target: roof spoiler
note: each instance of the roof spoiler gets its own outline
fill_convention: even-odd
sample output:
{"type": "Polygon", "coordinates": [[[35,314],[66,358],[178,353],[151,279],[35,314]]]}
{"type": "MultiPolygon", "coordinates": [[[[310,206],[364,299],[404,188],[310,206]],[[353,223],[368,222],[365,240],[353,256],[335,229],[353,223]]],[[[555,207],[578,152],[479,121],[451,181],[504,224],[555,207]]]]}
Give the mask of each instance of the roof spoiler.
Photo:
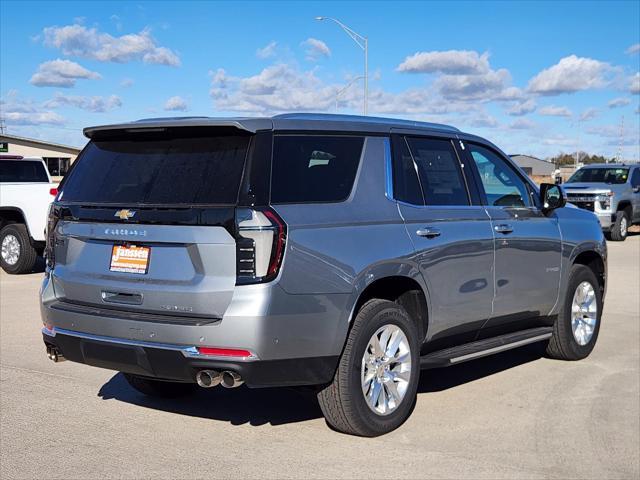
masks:
{"type": "Polygon", "coordinates": [[[234,118],[229,118],[187,117],[185,118],[171,118],[149,119],[119,124],[88,127],[83,129],[83,134],[90,139],[94,137],[96,133],[114,131],[123,131],[131,133],[136,132],[150,132],[157,131],[169,128],[217,127],[222,127],[233,128],[250,133],[254,133],[259,130],[269,129],[273,127],[270,119],[234,118]]]}

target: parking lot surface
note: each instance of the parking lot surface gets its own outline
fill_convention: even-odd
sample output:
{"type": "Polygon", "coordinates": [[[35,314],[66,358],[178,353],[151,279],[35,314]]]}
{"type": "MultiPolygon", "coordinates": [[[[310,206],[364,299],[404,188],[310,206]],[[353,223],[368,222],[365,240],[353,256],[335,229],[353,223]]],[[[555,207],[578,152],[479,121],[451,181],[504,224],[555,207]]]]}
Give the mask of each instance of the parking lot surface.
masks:
{"type": "Polygon", "coordinates": [[[535,345],[449,368],[422,373],[417,404],[411,417],[400,429],[384,437],[365,439],[338,434],[327,427],[312,394],[290,389],[211,389],[180,400],[152,400],[133,391],[118,373],[68,362],[55,364],[47,359],[41,338],[38,296],[41,273],[18,276],[0,275],[0,478],[330,478],[638,478],[640,474],[640,234],[635,234],[622,243],[609,243],[608,291],[598,344],[590,357],[580,362],[553,361],[543,357],[544,345],[535,345]]]}

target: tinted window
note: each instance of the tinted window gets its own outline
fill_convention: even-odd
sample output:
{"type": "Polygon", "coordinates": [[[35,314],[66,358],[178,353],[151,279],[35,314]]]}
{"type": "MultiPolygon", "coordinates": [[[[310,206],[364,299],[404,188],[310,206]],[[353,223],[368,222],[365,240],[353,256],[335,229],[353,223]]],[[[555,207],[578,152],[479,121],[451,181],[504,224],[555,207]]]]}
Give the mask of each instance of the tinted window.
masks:
{"type": "Polygon", "coordinates": [[[236,202],[249,140],[249,136],[187,137],[168,137],[144,140],[136,137],[91,142],[86,148],[64,184],[61,200],[75,202],[133,204],[232,204],[236,202]]]}
{"type": "Polygon", "coordinates": [[[631,180],[631,186],[636,187],[640,186],[640,168],[635,168],[633,172],[631,180]]]}
{"type": "Polygon", "coordinates": [[[469,205],[469,200],[460,165],[451,141],[421,138],[407,138],[408,143],[419,174],[419,178],[426,205],[469,205]]]}
{"type": "Polygon", "coordinates": [[[566,183],[574,183],[578,182],[597,183],[622,184],[626,183],[629,172],[629,168],[592,168],[586,167],[578,170],[566,183]]]}
{"type": "Polygon", "coordinates": [[[530,205],[527,187],[524,182],[507,162],[496,154],[485,148],[478,146],[469,144],[470,151],[479,173],[485,192],[489,206],[514,207],[525,207],[530,205]]]}
{"type": "Polygon", "coordinates": [[[271,197],[273,203],[337,202],[345,200],[350,194],[358,167],[364,141],[363,137],[343,136],[315,136],[283,135],[274,137],[271,197]]]}
{"type": "Polygon", "coordinates": [[[42,163],[38,161],[16,160],[0,160],[0,182],[48,182],[49,180],[45,169],[42,163]]]}
{"type": "Polygon", "coordinates": [[[424,200],[417,174],[416,167],[408,148],[404,137],[395,137],[393,144],[393,195],[395,199],[412,204],[419,205],[424,205],[424,200]]]}

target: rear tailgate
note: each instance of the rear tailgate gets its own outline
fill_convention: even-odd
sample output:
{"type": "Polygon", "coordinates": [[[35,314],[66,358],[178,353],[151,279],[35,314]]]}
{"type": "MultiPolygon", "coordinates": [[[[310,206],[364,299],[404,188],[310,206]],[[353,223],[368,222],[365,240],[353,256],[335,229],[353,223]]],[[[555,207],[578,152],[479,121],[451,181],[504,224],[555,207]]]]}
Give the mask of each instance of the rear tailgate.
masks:
{"type": "Polygon", "coordinates": [[[83,305],[196,318],[221,318],[231,300],[236,279],[235,240],[223,226],[148,225],[138,224],[73,222],[62,220],[57,225],[56,267],[51,274],[56,295],[62,301],[83,305]],[[131,273],[124,271],[112,271],[113,246],[140,246],[148,248],[148,265],[145,272],[131,273]]]}
{"type": "Polygon", "coordinates": [[[55,293],[61,308],[117,311],[118,315],[132,314],[138,319],[158,320],[180,318],[186,323],[221,318],[230,303],[236,281],[235,211],[251,136],[245,132],[212,130],[157,129],[141,132],[108,132],[107,136],[94,136],[61,187],[54,209],[54,234],[48,240],[53,260],[51,271],[55,293]]]}

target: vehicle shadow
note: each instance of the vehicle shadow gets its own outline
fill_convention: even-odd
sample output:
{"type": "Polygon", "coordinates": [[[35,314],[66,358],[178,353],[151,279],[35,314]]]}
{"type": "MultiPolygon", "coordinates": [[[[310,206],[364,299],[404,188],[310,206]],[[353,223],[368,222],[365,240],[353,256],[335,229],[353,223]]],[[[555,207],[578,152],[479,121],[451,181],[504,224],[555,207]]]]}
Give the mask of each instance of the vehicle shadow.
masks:
{"type": "Polygon", "coordinates": [[[546,342],[538,342],[526,346],[449,367],[423,371],[418,387],[418,394],[422,393],[437,392],[456,387],[460,385],[478,380],[483,378],[542,358],[545,354],[546,342]]]}
{"type": "MultiPolygon", "coordinates": [[[[207,390],[198,388],[193,395],[177,399],[164,399],[148,397],[131,388],[122,374],[117,374],[101,387],[98,396],[104,400],[115,400],[147,408],[183,415],[227,422],[233,425],[249,424],[255,426],[269,424],[273,426],[306,421],[321,418],[322,414],[317,402],[313,388],[276,388],[250,389],[245,386],[231,390],[220,387],[207,390]]],[[[544,354],[545,344],[539,343],[451,367],[423,371],[418,388],[418,394],[441,391],[480,379],[488,376],[541,358],[544,354]]]]}
{"type": "Polygon", "coordinates": [[[191,395],[176,399],[164,399],[145,396],[130,387],[123,375],[118,373],[102,386],[98,394],[104,401],[113,399],[138,406],[184,415],[228,422],[233,425],[249,424],[253,426],[260,426],[265,424],[278,425],[305,421],[323,417],[315,398],[315,394],[309,389],[273,388],[250,389],[245,386],[233,389],[226,389],[220,386],[210,389],[198,389],[191,395]]]}

